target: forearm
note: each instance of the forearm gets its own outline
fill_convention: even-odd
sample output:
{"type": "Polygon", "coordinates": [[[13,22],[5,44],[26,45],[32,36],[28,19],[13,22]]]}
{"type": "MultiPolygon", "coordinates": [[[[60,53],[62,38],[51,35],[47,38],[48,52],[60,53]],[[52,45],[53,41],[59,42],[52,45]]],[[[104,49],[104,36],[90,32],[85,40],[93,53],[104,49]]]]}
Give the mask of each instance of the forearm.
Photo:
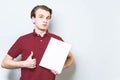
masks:
{"type": "Polygon", "coordinates": [[[23,67],[26,68],[31,68],[32,69],[36,67],[36,59],[34,59],[36,58],[32,59],[33,53],[32,51],[31,53],[26,60],[22,61],[17,61],[13,60],[13,58],[11,56],[7,55],[6,56],[2,62],[1,66],[4,68],[10,69],[23,68],[23,67]]]}
{"type": "Polygon", "coordinates": [[[4,60],[3,60],[1,65],[3,68],[10,69],[14,69],[24,67],[23,65],[23,61],[15,61],[11,58],[13,57],[10,57],[8,54],[4,60]]]}
{"type": "Polygon", "coordinates": [[[74,60],[74,59],[71,53],[69,53],[69,54],[64,65],[63,69],[67,68],[73,64],[74,60]]]}

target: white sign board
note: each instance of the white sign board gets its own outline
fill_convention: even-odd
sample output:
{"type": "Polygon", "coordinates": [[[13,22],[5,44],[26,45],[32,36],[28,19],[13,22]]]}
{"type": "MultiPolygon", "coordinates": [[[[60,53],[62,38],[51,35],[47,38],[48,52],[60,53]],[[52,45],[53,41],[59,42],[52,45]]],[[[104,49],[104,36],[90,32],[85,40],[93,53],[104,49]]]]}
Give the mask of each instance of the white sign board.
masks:
{"type": "Polygon", "coordinates": [[[62,41],[58,40],[54,38],[51,38],[46,49],[42,59],[39,65],[48,69],[57,71],[58,73],[59,74],[60,74],[62,70],[67,57],[71,47],[71,44],[66,43],[62,41]]]}

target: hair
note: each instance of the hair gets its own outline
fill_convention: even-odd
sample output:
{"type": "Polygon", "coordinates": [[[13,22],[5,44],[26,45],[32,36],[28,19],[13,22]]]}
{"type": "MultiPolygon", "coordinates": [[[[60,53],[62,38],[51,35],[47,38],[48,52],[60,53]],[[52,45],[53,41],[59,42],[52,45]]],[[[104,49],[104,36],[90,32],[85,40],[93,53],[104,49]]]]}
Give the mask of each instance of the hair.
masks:
{"type": "Polygon", "coordinates": [[[34,7],[31,12],[31,16],[29,17],[33,18],[31,17],[36,17],[35,13],[38,9],[42,9],[48,11],[50,14],[51,17],[52,13],[52,9],[48,7],[45,5],[38,5],[34,7]]]}

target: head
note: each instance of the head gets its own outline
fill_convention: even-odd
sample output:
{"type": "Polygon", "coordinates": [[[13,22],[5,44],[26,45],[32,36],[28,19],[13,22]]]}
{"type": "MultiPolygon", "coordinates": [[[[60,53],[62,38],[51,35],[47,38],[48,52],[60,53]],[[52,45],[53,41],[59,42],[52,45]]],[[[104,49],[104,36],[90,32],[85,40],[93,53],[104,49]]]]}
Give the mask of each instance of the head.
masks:
{"type": "Polygon", "coordinates": [[[33,22],[38,30],[43,30],[44,31],[45,29],[45,32],[48,28],[51,18],[52,13],[52,9],[51,9],[48,7],[44,5],[38,5],[34,7],[31,12],[31,18],[33,22]]]}

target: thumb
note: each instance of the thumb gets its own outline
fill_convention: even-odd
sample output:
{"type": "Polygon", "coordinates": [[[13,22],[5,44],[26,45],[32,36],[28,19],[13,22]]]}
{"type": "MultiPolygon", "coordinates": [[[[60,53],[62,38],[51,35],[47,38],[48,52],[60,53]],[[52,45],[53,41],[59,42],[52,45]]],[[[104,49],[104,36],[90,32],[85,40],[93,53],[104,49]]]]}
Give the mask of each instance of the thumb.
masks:
{"type": "Polygon", "coordinates": [[[33,55],[33,51],[31,51],[31,53],[28,58],[32,58],[33,55]]]}

